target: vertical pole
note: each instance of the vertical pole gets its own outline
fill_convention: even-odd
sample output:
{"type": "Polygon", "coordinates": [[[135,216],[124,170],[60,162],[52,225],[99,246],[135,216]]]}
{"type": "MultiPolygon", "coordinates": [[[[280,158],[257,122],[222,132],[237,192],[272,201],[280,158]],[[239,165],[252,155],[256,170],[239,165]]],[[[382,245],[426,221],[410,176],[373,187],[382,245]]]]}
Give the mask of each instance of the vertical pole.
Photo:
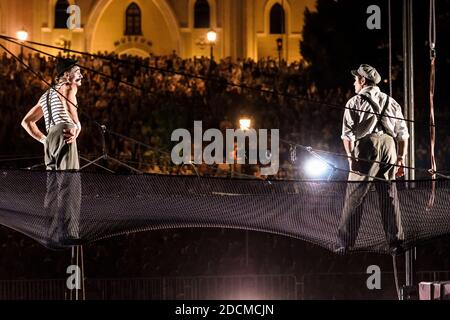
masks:
{"type": "Polygon", "coordinates": [[[249,250],[248,246],[249,242],[249,232],[247,229],[245,232],[246,239],[245,244],[246,249],[245,247],[246,253],[246,267],[248,267],[249,257],[249,250]]]}
{"type": "MultiPolygon", "coordinates": [[[[403,53],[404,63],[403,67],[404,71],[404,96],[405,116],[407,119],[414,120],[414,90],[413,53],[413,0],[403,0],[403,53]]],[[[406,286],[412,286],[414,283],[414,272],[415,248],[412,248],[405,253],[405,262],[406,286]]],[[[411,168],[415,166],[414,126],[414,122],[408,122],[408,127],[410,135],[408,150],[408,154],[406,158],[406,164],[411,168]]],[[[411,180],[415,180],[415,173],[413,169],[408,169],[406,172],[406,179],[411,180]]],[[[413,184],[409,184],[409,188],[413,187],[413,184]]]]}
{"type": "Polygon", "coordinates": [[[284,56],[287,62],[288,58],[288,41],[289,39],[287,35],[286,21],[287,21],[286,17],[286,13],[284,4],[284,0],[282,0],[282,7],[283,11],[282,20],[282,32],[283,46],[280,50],[280,57],[279,64],[281,68],[281,61],[283,54],[282,50],[283,50],[284,48],[285,52],[284,56]]]}
{"type": "Polygon", "coordinates": [[[211,43],[210,48],[210,69],[212,64],[213,58],[213,46],[211,43]]]}
{"type": "Polygon", "coordinates": [[[392,25],[391,6],[391,0],[388,0],[388,18],[389,16],[388,23],[388,35],[389,49],[388,53],[389,59],[389,94],[392,98],[393,94],[392,77],[392,25]]]}
{"type": "MultiPolygon", "coordinates": [[[[404,0],[403,17],[403,37],[404,83],[404,96],[405,116],[407,119],[414,120],[414,72],[413,65],[414,61],[413,56],[413,7],[412,0],[404,0]]],[[[414,122],[409,122],[407,123],[410,135],[407,158],[407,165],[414,168],[415,162],[414,128],[414,122]]],[[[406,172],[408,180],[415,180],[415,171],[409,168],[406,172]]]]}

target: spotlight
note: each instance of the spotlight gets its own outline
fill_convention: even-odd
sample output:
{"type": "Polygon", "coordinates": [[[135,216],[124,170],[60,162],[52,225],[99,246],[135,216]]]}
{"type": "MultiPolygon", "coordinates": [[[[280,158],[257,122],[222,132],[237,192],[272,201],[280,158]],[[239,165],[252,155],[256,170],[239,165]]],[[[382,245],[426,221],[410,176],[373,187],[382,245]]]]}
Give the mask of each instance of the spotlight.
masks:
{"type": "Polygon", "coordinates": [[[314,158],[307,161],[304,167],[304,170],[307,175],[313,178],[321,178],[325,177],[325,176],[329,170],[329,166],[325,162],[315,158],[314,158]]]}
{"type": "Polygon", "coordinates": [[[16,35],[17,35],[17,38],[21,41],[26,41],[28,38],[28,32],[24,31],[26,30],[21,30],[19,31],[18,31],[16,35]]]}

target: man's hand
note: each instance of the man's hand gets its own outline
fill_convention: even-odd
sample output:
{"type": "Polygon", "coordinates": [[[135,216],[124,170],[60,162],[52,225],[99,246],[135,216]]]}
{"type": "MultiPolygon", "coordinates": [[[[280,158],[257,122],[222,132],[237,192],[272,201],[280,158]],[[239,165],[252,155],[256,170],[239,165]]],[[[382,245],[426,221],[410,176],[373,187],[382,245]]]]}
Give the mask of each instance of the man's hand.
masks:
{"type": "Polygon", "coordinates": [[[359,162],[358,160],[349,158],[348,157],[349,169],[350,170],[354,172],[358,172],[360,171],[359,162]]]}
{"type": "Polygon", "coordinates": [[[396,176],[395,174],[396,178],[404,177],[403,176],[405,175],[404,168],[404,160],[402,158],[398,158],[396,162],[397,167],[396,176]]]}
{"type": "Polygon", "coordinates": [[[63,131],[64,135],[64,139],[67,144],[70,144],[75,142],[77,137],[77,129],[75,128],[71,128],[73,129],[64,129],[63,131]]]}

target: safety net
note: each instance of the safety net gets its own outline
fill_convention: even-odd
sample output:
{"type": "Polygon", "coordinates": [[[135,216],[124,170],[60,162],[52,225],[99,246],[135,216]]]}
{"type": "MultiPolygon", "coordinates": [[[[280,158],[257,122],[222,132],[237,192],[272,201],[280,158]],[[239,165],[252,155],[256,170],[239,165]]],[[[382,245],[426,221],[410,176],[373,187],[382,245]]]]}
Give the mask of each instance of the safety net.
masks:
{"type": "MultiPolygon", "coordinates": [[[[390,252],[390,236],[398,234],[404,248],[409,248],[431,239],[450,233],[450,180],[435,181],[434,204],[429,206],[432,181],[398,182],[389,184],[384,182],[361,183],[318,181],[271,181],[198,177],[193,176],[139,175],[115,175],[94,173],[16,170],[2,170],[0,177],[0,223],[32,238],[48,248],[61,249],[117,235],[155,229],[190,227],[220,227],[262,231],[301,239],[334,251],[342,242],[343,211],[350,201],[349,194],[360,187],[367,187],[368,192],[359,214],[347,222],[346,246],[352,251],[390,252]],[[390,217],[391,212],[397,213],[390,217]]],[[[358,199],[353,199],[352,206],[359,205],[358,199]]]]}

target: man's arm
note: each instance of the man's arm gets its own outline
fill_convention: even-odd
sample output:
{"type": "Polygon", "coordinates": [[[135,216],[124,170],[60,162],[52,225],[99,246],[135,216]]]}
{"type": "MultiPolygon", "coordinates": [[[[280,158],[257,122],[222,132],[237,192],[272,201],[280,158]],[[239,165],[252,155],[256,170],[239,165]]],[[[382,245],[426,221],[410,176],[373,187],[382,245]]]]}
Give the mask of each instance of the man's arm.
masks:
{"type": "Polygon", "coordinates": [[[408,128],[406,122],[402,119],[404,119],[402,111],[400,106],[394,99],[394,105],[396,110],[395,115],[397,119],[395,125],[395,129],[397,144],[397,158],[396,165],[398,166],[396,172],[396,177],[400,177],[404,176],[404,168],[405,162],[404,162],[407,152],[409,135],[408,128]]]}
{"type": "Polygon", "coordinates": [[[27,133],[35,139],[44,144],[46,137],[39,129],[36,124],[36,122],[42,118],[44,114],[43,113],[42,109],[39,103],[32,108],[31,108],[27,114],[26,114],[21,123],[22,127],[27,131],[27,133]]]}
{"type": "Polygon", "coordinates": [[[404,168],[405,164],[404,159],[406,155],[408,146],[408,140],[398,140],[398,144],[397,159],[396,163],[397,167],[396,176],[398,178],[404,176],[404,168]]]}
{"type": "Polygon", "coordinates": [[[354,147],[355,135],[353,131],[354,122],[352,114],[350,110],[354,108],[355,99],[353,98],[346,103],[342,125],[342,131],[341,138],[343,142],[347,157],[349,165],[349,169],[352,170],[353,164],[356,162],[351,158],[354,147]]]}
{"type": "Polygon", "coordinates": [[[354,147],[354,143],[353,141],[349,139],[343,138],[342,141],[347,155],[347,159],[349,164],[349,169],[352,170],[353,164],[352,154],[354,147]]]}

